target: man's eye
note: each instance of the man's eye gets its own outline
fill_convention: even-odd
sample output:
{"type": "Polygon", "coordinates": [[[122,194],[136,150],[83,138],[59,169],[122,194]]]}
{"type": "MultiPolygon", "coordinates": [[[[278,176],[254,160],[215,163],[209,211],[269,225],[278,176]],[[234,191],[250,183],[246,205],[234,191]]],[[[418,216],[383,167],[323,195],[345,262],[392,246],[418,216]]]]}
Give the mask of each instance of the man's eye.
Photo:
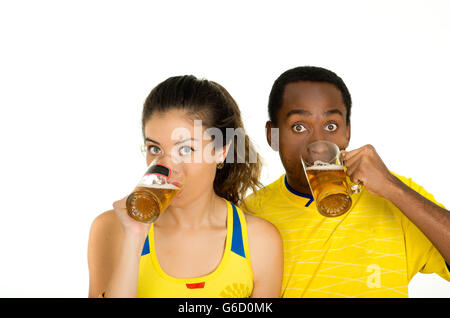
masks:
{"type": "Polygon", "coordinates": [[[153,154],[151,155],[156,155],[160,153],[161,151],[161,149],[159,147],[155,146],[151,145],[153,146],[150,146],[146,149],[148,149],[148,153],[153,154]]]}
{"type": "Polygon", "coordinates": [[[333,123],[330,123],[325,126],[325,130],[332,132],[333,131],[337,130],[337,126],[338,128],[337,124],[333,123]]]}
{"type": "Polygon", "coordinates": [[[179,149],[180,156],[181,155],[187,155],[191,154],[194,150],[192,147],[188,146],[184,146],[179,149]]]}
{"type": "Polygon", "coordinates": [[[306,129],[302,124],[294,124],[292,127],[293,131],[297,133],[303,132],[307,130],[306,129]]]}

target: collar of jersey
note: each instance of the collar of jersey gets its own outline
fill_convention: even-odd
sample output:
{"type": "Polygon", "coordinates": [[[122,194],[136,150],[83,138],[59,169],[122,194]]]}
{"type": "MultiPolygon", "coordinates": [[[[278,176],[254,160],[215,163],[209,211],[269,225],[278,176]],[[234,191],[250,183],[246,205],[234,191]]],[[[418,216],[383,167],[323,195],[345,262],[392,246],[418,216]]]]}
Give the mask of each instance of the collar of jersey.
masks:
{"type": "Polygon", "coordinates": [[[301,202],[302,206],[304,204],[305,207],[309,207],[310,205],[314,200],[313,196],[310,194],[306,194],[299,192],[294,189],[287,183],[287,179],[286,175],[284,175],[283,180],[283,184],[282,188],[288,191],[284,191],[286,194],[297,202],[299,202],[298,199],[302,200],[301,202]],[[307,202],[305,204],[304,200],[305,201],[307,202]]]}

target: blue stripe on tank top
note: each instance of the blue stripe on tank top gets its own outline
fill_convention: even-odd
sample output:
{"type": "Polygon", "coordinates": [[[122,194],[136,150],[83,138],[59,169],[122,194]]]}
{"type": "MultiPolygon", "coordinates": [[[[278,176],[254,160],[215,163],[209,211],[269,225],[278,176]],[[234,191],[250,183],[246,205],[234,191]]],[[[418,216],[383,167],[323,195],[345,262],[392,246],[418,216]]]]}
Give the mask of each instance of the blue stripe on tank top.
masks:
{"type": "MultiPolygon", "coordinates": [[[[233,227],[232,232],[233,230],[232,238],[231,251],[245,258],[245,252],[243,242],[242,233],[242,229],[238,213],[236,208],[232,203],[233,213],[233,227]]],[[[144,244],[143,249],[141,254],[142,256],[150,253],[149,243],[149,239],[147,235],[144,244]]]]}
{"type": "Polygon", "coordinates": [[[233,227],[232,232],[233,230],[232,238],[231,251],[245,258],[246,258],[245,253],[242,234],[242,229],[238,213],[236,208],[234,204],[231,204],[233,209],[233,227]]]}
{"type": "Polygon", "coordinates": [[[148,234],[144,243],[143,249],[141,255],[142,256],[150,253],[149,243],[149,239],[148,234]]]}

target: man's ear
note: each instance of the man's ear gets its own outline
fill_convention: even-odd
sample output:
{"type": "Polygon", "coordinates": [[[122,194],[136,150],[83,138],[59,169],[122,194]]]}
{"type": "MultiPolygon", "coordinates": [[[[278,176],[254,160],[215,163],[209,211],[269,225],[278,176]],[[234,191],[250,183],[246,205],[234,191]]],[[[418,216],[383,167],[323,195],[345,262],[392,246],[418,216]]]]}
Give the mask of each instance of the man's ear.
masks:
{"type": "Polygon", "coordinates": [[[347,140],[346,149],[348,146],[350,141],[351,133],[351,128],[350,119],[347,124],[346,131],[346,136],[347,140]]]}
{"type": "Polygon", "coordinates": [[[267,120],[265,128],[266,134],[266,138],[269,145],[274,151],[278,151],[279,149],[279,128],[274,126],[272,122],[267,120]]]}

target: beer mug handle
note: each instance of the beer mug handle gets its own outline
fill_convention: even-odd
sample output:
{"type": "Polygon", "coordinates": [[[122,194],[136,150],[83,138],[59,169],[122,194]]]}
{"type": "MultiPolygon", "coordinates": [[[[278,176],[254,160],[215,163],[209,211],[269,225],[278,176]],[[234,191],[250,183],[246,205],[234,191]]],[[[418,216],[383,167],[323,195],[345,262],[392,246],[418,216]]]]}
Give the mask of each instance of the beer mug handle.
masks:
{"type": "Polygon", "coordinates": [[[354,184],[350,186],[350,188],[352,192],[352,194],[359,193],[361,192],[362,188],[362,183],[360,182],[356,183],[358,184],[354,184]]]}
{"type": "MultiPolygon", "coordinates": [[[[350,182],[349,187],[350,185],[350,190],[352,193],[353,194],[360,193],[362,190],[362,183],[363,182],[359,181],[355,184],[354,184],[349,181],[350,182]]],[[[345,161],[345,156],[341,153],[339,157],[342,163],[346,170],[345,161]]]]}

